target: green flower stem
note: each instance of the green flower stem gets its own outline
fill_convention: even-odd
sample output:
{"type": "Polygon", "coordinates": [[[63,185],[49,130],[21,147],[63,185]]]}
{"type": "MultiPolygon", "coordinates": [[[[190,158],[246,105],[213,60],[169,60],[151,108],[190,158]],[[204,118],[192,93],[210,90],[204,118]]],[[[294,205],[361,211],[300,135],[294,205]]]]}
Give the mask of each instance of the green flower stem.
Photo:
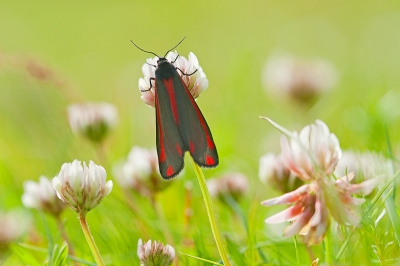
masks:
{"type": "Polygon", "coordinates": [[[325,248],[325,256],[326,264],[329,266],[333,265],[333,247],[332,232],[330,226],[329,226],[326,234],[324,242],[325,248]]]}
{"type": "Polygon", "coordinates": [[[209,219],[210,224],[215,241],[220,255],[224,265],[226,266],[230,266],[231,264],[229,260],[223,244],[218,230],[212,203],[208,188],[206,184],[205,178],[201,169],[193,160],[191,156],[190,159],[197,177],[202,193],[206,208],[209,219]]]}
{"type": "Polygon", "coordinates": [[[105,265],[98,249],[95,242],[93,237],[90,232],[89,227],[86,220],[85,214],[80,213],[79,216],[80,223],[84,234],[86,239],[88,243],[95,260],[96,264],[99,266],[105,266],[105,265]]]}
{"type": "Polygon", "coordinates": [[[296,236],[294,234],[293,238],[295,249],[296,256],[297,266],[301,265],[300,264],[300,258],[298,248],[296,236]]]}

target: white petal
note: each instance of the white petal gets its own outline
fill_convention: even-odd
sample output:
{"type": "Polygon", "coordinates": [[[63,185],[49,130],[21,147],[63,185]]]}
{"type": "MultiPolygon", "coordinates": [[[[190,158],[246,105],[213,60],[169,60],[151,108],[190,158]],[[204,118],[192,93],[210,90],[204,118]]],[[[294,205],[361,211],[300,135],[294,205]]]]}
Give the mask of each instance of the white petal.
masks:
{"type": "Polygon", "coordinates": [[[139,259],[143,259],[142,258],[144,254],[143,244],[142,239],[139,239],[138,242],[137,250],[137,254],[139,258],[139,259]]]}
{"type": "Polygon", "coordinates": [[[110,180],[105,184],[104,189],[104,196],[108,195],[111,191],[113,187],[113,183],[112,180],[110,180]]]}

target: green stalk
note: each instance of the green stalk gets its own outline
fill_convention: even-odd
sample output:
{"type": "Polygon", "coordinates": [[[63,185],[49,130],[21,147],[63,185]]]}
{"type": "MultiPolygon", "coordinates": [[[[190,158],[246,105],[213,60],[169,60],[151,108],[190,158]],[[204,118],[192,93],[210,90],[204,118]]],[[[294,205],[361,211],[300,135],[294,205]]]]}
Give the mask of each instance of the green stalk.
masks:
{"type": "Polygon", "coordinates": [[[86,220],[85,214],[79,213],[79,218],[82,229],[86,239],[89,245],[91,251],[94,257],[95,261],[98,266],[105,266],[105,265],[98,249],[95,242],[93,237],[90,232],[89,227],[86,220]]]}
{"type": "Polygon", "coordinates": [[[220,236],[217,225],[216,221],[213,207],[211,199],[208,188],[206,184],[205,178],[201,169],[193,160],[191,156],[190,159],[192,164],[200,186],[205,204],[209,220],[212,231],[218,250],[222,260],[225,266],[230,266],[231,264],[229,260],[220,236]]]}
{"type": "Polygon", "coordinates": [[[300,264],[300,260],[299,253],[298,249],[296,236],[294,234],[293,238],[295,249],[296,256],[297,266],[301,265],[300,264]]]}
{"type": "Polygon", "coordinates": [[[325,259],[328,266],[334,265],[333,264],[333,245],[332,234],[330,226],[329,225],[327,232],[326,231],[326,236],[324,241],[325,251],[325,259]]]}

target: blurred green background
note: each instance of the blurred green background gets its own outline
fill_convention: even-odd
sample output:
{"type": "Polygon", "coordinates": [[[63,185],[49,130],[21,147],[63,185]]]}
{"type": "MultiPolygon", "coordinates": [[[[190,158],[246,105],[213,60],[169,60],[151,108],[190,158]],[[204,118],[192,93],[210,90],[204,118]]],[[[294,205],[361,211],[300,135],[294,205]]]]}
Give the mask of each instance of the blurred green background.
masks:
{"type": "MultiPolygon", "coordinates": [[[[129,41],[134,40],[140,47],[162,55],[186,35],[187,39],[176,50],[184,56],[194,51],[209,81],[209,86],[197,101],[212,131],[220,156],[220,167],[205,171],[206,178],[232,171],[244,172],[249,178],[252,186],[250,196],[242,204],[245,209],[255,202],[277,195],[273,190],[259,185],[258,166],[259,157],[269,151],[278,152],[280,134],[259,116],[267,116],[291,130],[298,130],[317,119],[324,120],[339,139],[342,149],[369,149],[387,153],[386,129],[395,152],[399,147],[400,57],[400,1],[260,1],[86,1],[82,2],[60,1],[16,1],[2,0],[0,4],[0,207],[4,211],[21,206],[22,182],[29,179],[37,180],[41,174],[51,177],[57,174],[62,164],[76,159],[99,162],[93,146],[84,139],[73,136],[66,119],[66,108],[70,103],[89,101],[106,101],[117,105],[120,119],[118,126],[106,141],[107,159],[103,164],[112,180],[112,167],[115,161],[125,157],[134,144],[150,148],[155,146],[155,111],[142,103],[137,81],[142,76],[141,67],[148,55],[135,48],[129,41]],[[341,79],[334,88],[320,97],[312,106],[305,107],[267,93],[263,87],[261,74],[266,60],[272,55],[282,52],[305,58],[319,57],[330,61],[337,69],[341,79]],[[51,78],[43,81],[35,70],[41,65],[46,67],[51,78]]],[[[136,242],[140,235],[136,228],[129,227],[132,218],[120,203],[119,189],[116,181],[112,195],[88,215],[89,223],[103,253],[111,257],[116,265],[127,259],[131,264],[136,262],[136,242]]],[[[183,180],[178,180],[173,187],[160,195],[174,234],[179,239],[181,221],[173,221],[182,214],[183,180]]],[[[195,216],[208,238],[212,241],[197,185],[195,184],[195,203],[200,214],[195,216]]],[[[74,214],[68,209],[67,230],[73,234],[72,241],[78,245],[83,239],[74,214]]],[[[263,239],[263,221],[270,211],[266,208],[259,208],[257,214],[257,227],[263,239]]],[[[236,226],[229,223],[229,213],[220,215],[222,231],[231,232],[236,226]]],[[[137,199],[152,224],[150,206],[141,199],[137,199]]],[[[82,244],[79,256],[91,259],[89,249],[82,244]]],[[[164,240],[161,233],[155,230],[149,237],[164,240]]],[[[187,168],[185,179],[195,179],[191,169],[187,168]]],[[[32,211],[39,229],[42,224],[36,213],[32,211]]]]}

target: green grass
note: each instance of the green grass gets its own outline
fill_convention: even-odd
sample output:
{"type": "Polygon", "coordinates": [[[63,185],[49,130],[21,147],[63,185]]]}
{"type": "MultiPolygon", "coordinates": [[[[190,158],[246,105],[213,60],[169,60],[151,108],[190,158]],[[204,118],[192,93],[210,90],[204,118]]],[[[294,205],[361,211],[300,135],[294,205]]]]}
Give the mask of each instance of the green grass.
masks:
{"type": "MultiPolygon", "coordinates": [[[[57,174],[63,163],[76,159],[95,162],[104,166],[114,183],[113,191],[101,204],[87,215],[90,229],[107,265],[139,265],[136,253],[138,238],[168,242],[162,224],[147,198],[131,193],[139,213],[133,212],[112,173],[113,164],[125,157],[133,145],[155,147],[155,112],[141,102],[137,84],[142,75],[141,67],[148,55],[138,51],[130,42],[131,38],[142,48],[162,54],[188,34],[187,38],[177,49],[184,57],[191,51],[195,53],[211,84],[197,101],[212,131],[221,160],[218,168],[203,170],[206,178],[218,176],[228,172],[238,171],[246,174],[250,182],[250,192],[234,207],[214,200],[218,226],[227,245],[228,252],[237,265],[297,265],[296,249],[292,238],[282,238],[282,226],[265,225],[264,219],[282,209],[278,207],[264,208],[259,203],[280,193],[260,183],[258,179],[258,164],[260,156],[268,152],[279,152],[279,132],[258,116],[267,116],[290,130],[298,130],[317,119],[323,120],[338,138],[343,149],[375,150],[397,161],[400,144],[400,76],[398,72],[400,57],[400,4],[396,1],[275,1],[271,0],[237,1],[121,1],[117,3],[106,1],[91,1],[80,3],[45,1],[24,3],[5,0],[0,5],[0,212],[23,209],[21,201],[24,180],[38,180],[40,175],[51,177],[57,174]],[[341,75],[337,86],[322,96],[313,106],[301,109],[291,101],[266,93],[261,84],[261,71],[267,57],[280,52],[289,52],[302,57],[320,57],[331,61],[341,75]],[[105,142],[106,158],[102,162],[91,143],[72,134],[66,118],[66,106],[77,101],[106,101],[117,105],[120,119],[117,127],[105,142]],[[41,81],[29,75],[23,66],[28,59],[36,60],[50,67],[55,78],[49,81],[41,81]]],[[[200,190],[189,160],[185,160],[185,175],[172,181],[172,185],[157,196],[157,202],[161,205],[167,227],[181,265],[211,265],[184,255],[179,252],[221,263],[212,235],[200,190]],[[188,231],[184,231],[184,183],[193,182],[192,218],[188,231]]],[[[376,201],[371,210],[372,198],[362,205],[364,210],[369,210],[359,228],[341,228],[343,237],[333,236],[332,251],[335,265],[398,265],[399,229],[391,224],[398,224],[399,197],[385,199],[388,189],[376,201]],[[376,220],[385,207],[388,213],[375,225],[376,220]],[[339,251],[347,241],[347,245],[338,258],[339,251]]],[[[34,210],[25,210],[33,220],[29,232],[9,249],[5,255],[4,265],[43,265],[49,250],[57,243],[59,252],[63,242],[55,220],[34,210]]],[[[91,265],[94,261],[79,225],[76,213],[69,209],[61,215],[66,229],[81,265],[91,265]]],[[[307,248],[297,236],[297,249],[300,265],[311,265],[311,251],[323,264],[326,260],[323,244],[307,248]]]]}

